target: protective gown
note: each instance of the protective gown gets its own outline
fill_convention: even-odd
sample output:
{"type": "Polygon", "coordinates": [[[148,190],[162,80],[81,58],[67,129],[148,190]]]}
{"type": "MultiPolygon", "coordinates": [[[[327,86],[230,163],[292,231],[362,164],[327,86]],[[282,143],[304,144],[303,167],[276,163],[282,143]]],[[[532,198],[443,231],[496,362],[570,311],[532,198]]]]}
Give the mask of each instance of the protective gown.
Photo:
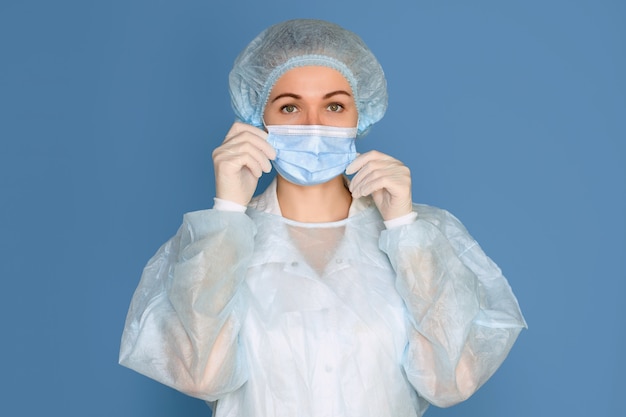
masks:
{"type": "Polygon", "coordinates": [[[416,221],[387,230],[377,209],[369,197],[353,201],[348,219],[330,223],[299,223],[281,217],[273,185],[251,203],[246,213],[206,210],[186,214],[178,233],[160,248],[146,266],[129,311],[121,344],[120,363],[185,393],[212,402],[218,400],[214,416],[389,417],[422,416],[429,403],[446,407],[466,399],[492,375],[503,361],[525,323],[513,293],[498,267],[487,257],[458,220],[446,211],[425,205],[415,205],[416,221]]]}

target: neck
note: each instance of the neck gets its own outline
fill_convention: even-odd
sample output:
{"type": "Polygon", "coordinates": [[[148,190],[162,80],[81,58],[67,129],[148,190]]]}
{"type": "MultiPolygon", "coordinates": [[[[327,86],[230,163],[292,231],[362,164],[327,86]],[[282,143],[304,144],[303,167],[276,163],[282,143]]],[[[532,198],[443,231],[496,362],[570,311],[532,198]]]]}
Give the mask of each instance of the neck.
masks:
{"type": "Polygon", "coordinates": [[[286,218],[297,221],[314,223],[319,222],[330,222],[342,220],[348,217],[349,210],[352,199],[350,192],[345,186],[343,177],[339,176],[325,183],[312,186],[301,186],[289,182],[278,175],[277,178],[277,196],[282,215],[286,218]]]}

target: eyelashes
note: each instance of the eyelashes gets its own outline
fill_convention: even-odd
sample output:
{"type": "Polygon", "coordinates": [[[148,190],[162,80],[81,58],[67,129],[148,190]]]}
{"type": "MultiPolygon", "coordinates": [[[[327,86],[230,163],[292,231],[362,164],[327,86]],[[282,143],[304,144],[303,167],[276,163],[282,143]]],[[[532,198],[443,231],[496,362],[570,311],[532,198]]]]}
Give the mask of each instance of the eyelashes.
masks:
{"type": "MultiPolygon", "coordinates": [[[[334,102],[326,105],[326,110],[335,113],[339,113],[345,110],[345,106],[342,103],[334,102]]],[[[293,104],[287,104],[280,107],[280,112],[284,114],[293,114],[299,111],[298,107],[293,104]]]]}

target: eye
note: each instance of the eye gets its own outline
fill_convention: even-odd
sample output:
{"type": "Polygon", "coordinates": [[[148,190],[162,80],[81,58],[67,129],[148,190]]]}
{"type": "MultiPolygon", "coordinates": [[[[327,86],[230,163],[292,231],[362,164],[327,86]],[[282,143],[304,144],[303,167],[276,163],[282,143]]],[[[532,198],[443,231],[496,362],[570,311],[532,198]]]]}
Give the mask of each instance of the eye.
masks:
{"type": "Polygon", "coordinates": [[[344,108],[344,106],[338,103],[333,103],[328,105],[327,110],[328,110],[332,112],[341,112],[344,108]]]}
{"type": "Polygon", "coordinates": [[[281,112],[289,114],[291,113],[295,113],[297,111],[297,107],[294,105],[289,104],[281,107],[281,112]]]}

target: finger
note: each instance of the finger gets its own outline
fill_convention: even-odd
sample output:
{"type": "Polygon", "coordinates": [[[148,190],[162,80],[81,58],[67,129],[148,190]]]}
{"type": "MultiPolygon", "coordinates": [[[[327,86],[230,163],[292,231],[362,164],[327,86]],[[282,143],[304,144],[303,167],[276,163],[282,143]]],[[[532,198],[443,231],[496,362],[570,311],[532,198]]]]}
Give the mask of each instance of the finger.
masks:
{"type": "Polygon", "coordinates": [[[390,181],[388,177],[381,176],[365,182],[352,193],[353,197],[373,195],[378,192],[383,192],[393,199],[398,198],[402,199],[406,195],[410,200],[410,192],[406,191],[407,187],[406,185],[400,184],[393,181],[390,181]]]}
{"type": "Polygon", "coordinates": [[[271,172],[271,164],[266,154],[254,145],[248,142],[242,142],[240,143],[233,143],[225,145],[217,149],[214,153],[214,159],[216,166],[220,167],[224,164],[228,164],[234,170],[240,169],[245,166],[247,166],[256,173],[259,169],[264,172],[271,172]]]}
{"type": "Polygon", "coordinates": [[[249,154],[244,153],[242,154],[236,154],[228,155],[219,166],[219,170],[220,174],[238,174],[246,170],[256,177],[259,178],[265,171],[265,167],[249,154]]]}
{"type": "Polygon", "coordinates": [[[244,144],[250,144],[260,151],[264,154],[266,158],[272,160],[276,158],[276,152],[274,148],[268,143],[265,137],[260,137],[254,133],[246,130],[239,133],[233,136],[227,137],[224,142],[221,146],[236,146],[244,144]]]}
{"type": "Polygon", "coordinates": [[[242,153],[246,153],[253,157],[263,168],[264,172],[269,172],[271,169],[271,165],[270,160],[276,157],[275,150],[265,141],[260,142],[256,141],[247,141],[239,144],[236,148],[238,152],[242,153]]]}
{"type": "Polygon", "coordinates": [[[358,198],[358,197],[367,196],[377,191],[385,188],[385,177],[378,172],[373,172],[363,177],[351,190],[353,197],[358,198]]]}
{"type": "Polygon", "coordinates": [[[368,195],[383,189],[393,196],[399,196],[406,194],[406,190],[410,191],[411,183],[410,170],[397,160],[392,161],[375,161],[370,163],[358,173],[354,186],[351,182],[351,191],[354,195],[368,195]]]}
{"type": "Polygon", "coordinates": [[[265,170],[268,169],[261,164],[260,165],[259,161],[249,155],[242,155],[240,163],[243,169],[248,169],[256,178],[260,178],[264,172],[270,172],[265,170]]]}
{"type": "Polygon", "coordinates": [[[242,133],[248,132],[257,136],[265,140],[268,134],[263,130],[254,126],[245,123],[239,122],[235,122],[231,127],[226,135],[227,140],[232,137],[236,136],[242,133]]]}
{"type": "Polygon", "coordinates": [[[367,162],[361,167],[359,169],[352,179],[349,186],[350,191],[352,191],[359,187],[362,183],[368,181],[367,178],[371,176],[374,172],[387,169],[389,165],[395,161],[391,159],[385,160],[381,160],[375,159],[367,162]]]}
{"type": "Polygon", "coordinates": [[[350,175],[358,171],[361,169],[367,164],[372,161],[380,159],[394,159],[389,156],[378,151],[373,150],[363,154],[359,154],[355,160],[350,163],[346,169],[345,174],[350,175]]]}
{"type": "Polygon", "coordinates": [[[240,122],[235,122],[231,127],[223,143],[230,142],[234,140],[247,140],[252,142],[260,149],[264,152],[269,159],[275,159],[276,153],[274,149],[267,141],[268,135],[266,131],[251,125],[240,122]]]}
{"type": "Polygon", "coordinates": [[[361,154],[356,157],[346,168],[345,173],[347,175],[351,175],[358,171],[363,167],[364,163],[362,158],[364,154],[361,154]]]}

